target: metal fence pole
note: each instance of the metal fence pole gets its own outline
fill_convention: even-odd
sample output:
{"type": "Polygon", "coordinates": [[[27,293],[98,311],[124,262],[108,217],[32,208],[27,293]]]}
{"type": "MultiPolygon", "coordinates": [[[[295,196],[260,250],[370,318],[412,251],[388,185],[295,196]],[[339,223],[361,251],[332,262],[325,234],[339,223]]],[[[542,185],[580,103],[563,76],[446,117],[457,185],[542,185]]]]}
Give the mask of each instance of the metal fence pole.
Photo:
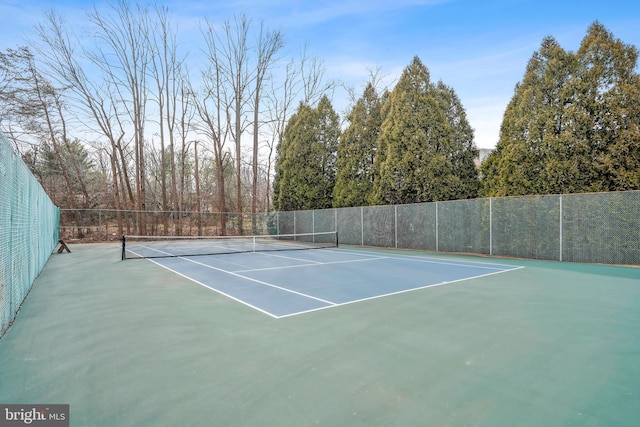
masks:
{"type": "Polygon", "coordinates": [[[397,209],[397,205],[395,205],[394,208],[394,221],[395,239],[395,248],[398,248],[398,232],[397,209]]]}
{"type": "Polygon", "coordinates": [[[438,211],[439,203],[435,201],[435,218],[436,244],[436,252],[440,251],[439,250],[439,228],[438,215],[438,211]]]}
{"type": "Polygon", "coordinates": [[[559,195],[559,261],[563,261],[563,199],[562,195],[559,195]]]}
{"type": "Polygon", "coordinates": [[[364,207],[360,207],[361,219],[361,246],[364,246],[364,215],[363,210],[364,212],[364,207]]]}
{"type": "Polygon", "coordinates": [[[493,239],[493,235],[492,230],[493,230],[492,211],[492,198],[489,198],[489,255],[493,255],[492,246],[493,239]]]}

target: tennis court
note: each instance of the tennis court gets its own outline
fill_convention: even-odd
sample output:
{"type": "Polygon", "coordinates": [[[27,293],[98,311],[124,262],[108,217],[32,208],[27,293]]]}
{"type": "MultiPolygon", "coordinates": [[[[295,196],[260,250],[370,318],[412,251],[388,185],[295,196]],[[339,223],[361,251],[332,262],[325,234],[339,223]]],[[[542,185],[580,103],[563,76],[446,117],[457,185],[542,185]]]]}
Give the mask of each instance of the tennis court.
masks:
{"type": "MultiPolygon", "coordinates": [[[[327,247],[326,243],[318,247],[303,242],[301,248],[314,250],[300,250],[298,242],[286,242],[283,250],[282,240],[274,239],[277,244],[270,243],[266,251],[256,250],[254,242],[247,246],[245,240],[240,238],[240,249],[236,249],[234,239],[223,239],[223,245],[212,250],[224,252],[217,255],[195,256],[173,255],[212,251],[211,246],[197,241],[180,241],[176,249],[174,240],[163,238],[161,244],[162,250],[147,244],[140,244],[127,251],[135,256],[160,256],[152,262],[205,287],[213,290],[275,318],[285,317],[430,287],[451,284],[457,282],[510,271],[520,267],[481,262],[446,260],[434,258],[383,254],[367,251],[344,250],[327,247]]],[[[207,239],[216,243],[222,239],[207,239]]]]}
{"type": "Polygon", "coordinates": [[[566,425],[589,426],[634,426],[639,425],[640,357],[640,269],[625,267],[442,255],[433,253],[345,248],[192,258],[215,269],[177,258],[120,261],[120,246],[113,244],[71,245],[72,254],[54,254],[39,275],[14,324],[0,341],[0,402],[29,402],[70,404],[71,426],[425,426],[516,426],[566,425]],[[224,283],[251,289],[251,293],[271,292],[272,286],[258,284],[255,279],[336,303],[325,310],[300,307],[288,314],[285,303],[262,297],[276,308],[262,307],[263,313],[248,306],[242,294],[232,299],[222,294],[224,283]],[[216,291],[196,283],[206,274],[216,291]],[[191,269],[187,274],[170,272],[166,267],[191,269]],[[401,290],[396,282],[413,283],[401,290]],[[377,291],[367,291],[370,279],[377,291]]]}

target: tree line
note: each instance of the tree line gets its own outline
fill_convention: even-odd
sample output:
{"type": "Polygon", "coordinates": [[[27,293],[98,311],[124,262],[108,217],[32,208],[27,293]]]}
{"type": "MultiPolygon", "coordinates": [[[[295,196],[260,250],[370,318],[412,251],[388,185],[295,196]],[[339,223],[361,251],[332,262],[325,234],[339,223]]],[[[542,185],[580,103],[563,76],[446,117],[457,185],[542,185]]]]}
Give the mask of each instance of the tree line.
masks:
{"type": "MultiPolygon", "coordinates": [[[[69,23],[53,9],[44,13],[44,20],[36,26],[37,38],[26,45],[0,52],[0,129],[11,139],[58,206],[69,208],[106,208],[166,212],[255,212],[270,210],[270,179],[275,146],[296,101],[311,105],[336,84],[325,80],[322,60],[309,54],[304,45],[296,55],[287,53],[283,34],[243,14],[221,22],[204,18],[198,23],[200,34],[197,47],[183,44],[167,7],[156,4],[144,5],[123,0],[116,0],[102,7],[88,9],[83,24],[69,23]],[[188,54],[201,55],[196,60],[188,54]]],[[[136,232],[146,233],[145,216],[141,216],[136,232]]],[[[225,215],[221,216],[220,230],[226,230],[225,215]]],[[[117,214],[120,232],[123,218],[117,214]]],[[[243,230],[242,216],[237,227],[243,230]]]]}
{"type": "Polygon", "coordinates": [[[344,132],[340,132],[335,114],[323,100],[315,110],[303,104],[289,122],[279,146],[274,187],[274,206],[283,210],[412,203],[485,197],[633,190],[640,189],[640,78],[637,72],[638,49],[614,37],[601,23],[593,22],[577,52],[564,51],[552,37],[545,38],[528,63],[522,82],[518,83],[505,112],[496,148],[478,169],[473,165],[477,152],[473,139],[473,130],[467,120],[464,108],[454,90],[441,82],[431,82],[428,70],[417,57],[406,67],[394,88],[379,95],[374,84],[369,83],[347,117],[348,123],[344,132]]]}
{"type": "Polygon", "coordinates": [[[478,175],[474,160],[477,154],[473,139],[473,132],[461,103],[453,89],[440,82],[432,84],[428,69],[416,55],[410,65],[406,67],[393,90],[378,95],[374,82],[369,83],[348,116],[348,125],[342,133],[338,117],[327,98],[322,98],[316,109],[302,104],[288,122],[282,139],[278,147],[274,187],[274,207],[280,210],[289,210],[388,204],[398,204],[472,198],[477,196],[479,185],[478,175]]]}
{"type": "MultiPolygon", "coordinates": [[[[203,58],[192,71],[166,7],[141,5],[119,0],[102,9],[94,8],[87,12],[88,33],[82,33],[51,10],[37,27],[38,43],[0,52],[0,128],[12,139],[57,205],[70,208],[106,208],[167,212],[263,212],[273,209],[287,210],[422,202],[498,196],[640,189],[640,81],[637,71],[638,49],[619,40],[598,22],[591,24],[577,52],[565,51],[549,36],[531,58],[505,112],[496,148],[479,169],[474,163],[477,154],[471,126],[456,91],[441,81],[432,83],[429,70],[416,55],[392,88],[382,88],[374,75],[343,118],[334,109],[330,95],[337,82],[326,81],[321,60],[302,49],[300,55],[285,59],[285,35],[243,15],[218,23],[205,18],[200,24],[203,58]]],[[[219,231],[229,230],[221,214],[219,231]]],[[[239,214],[238,232],[247,228],[239,214]]],[[[137,231],[144,234],[144,222],[137,231]]]]}
{"type": "Polygon", "coordinates": [[[617,39],[602,24],[595,22],[589,28],[578,50],[574,52],[564,50],[553,37],[547,37],[528,63],[523,80],[516,87],[513,96],[505,111],[497,147],[482,166],[484,195],[497,196],[636,190],[640,188],[640,77],[637,71],[638,49],[617,39]]]}

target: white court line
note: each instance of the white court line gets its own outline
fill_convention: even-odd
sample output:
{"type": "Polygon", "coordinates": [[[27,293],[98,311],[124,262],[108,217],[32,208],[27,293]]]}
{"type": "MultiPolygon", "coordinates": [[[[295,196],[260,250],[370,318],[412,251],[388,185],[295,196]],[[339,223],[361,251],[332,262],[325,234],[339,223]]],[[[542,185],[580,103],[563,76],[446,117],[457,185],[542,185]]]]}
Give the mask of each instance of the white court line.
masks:
{"type": "MultiPolygon", "coordinates": [[[[272,257],[302,261],[316,263],[320,264],[324,264],[326,262],[319,261],[309,260],[305,258],[301,258],[290,256],[280,254],[271,252],[257,252],[255,253],[264,256],[272,257]]],[[[333,250],[324,248],[319,251],[324,252],[332,252],[339,253],[343,256],[344,252],[340,252],[333,250]]],[[[373,260],[377,259],[388,258],[385,256],[372,256],[371,259],[373,260]]]]}
{"type": "MultiPolygon", "coordinates": [[[[228,264],[232,266],[236,266],[245,269],[249,268],[250,267],[246,264],[242,264],[234,262],[229,261],[223,258],[220,258],[221,256],[228,255],[226,254],[222,255],[209,255],[204,257],[216,257],[215,260],[223,264],[228,264]]],[[[229,254],[235,256],[240,255],[238,254],[229,254]]],[[[248,253],[241,253],[246,255],[248,253]]],[[[240,271],[242,270],[237,270],[240,271]]]]}
{"type": "MultiPolygon", "coordinates": [[[[409,255],[403,256],[385,256],[385,258],[406,261],[425,263],[448,265],[471,268],[478,268],[504,271],[508,271],[520,268],[522,267],[504,264],[469,261],[461,261],[450,259],[449,260],[445,259],[441,260],[436,258],[424,257],[417,255],[413,256],[409,255]],[[503,270],[502,267],[508,268],[503,270]]],[[[350,251],[347,253],[370,257],[379,256],[371,253],[360,252],[356,250],[350,251]]],[[[335,249],[327,249],[327,251],[335,251],[335,249]]]]}
{"type": "MultiPolygon", "coordinates": [[[[137,244],[137,246],[157,252],[159,252],[166,255],[171,255],[171,253],[167,252],[148,246],[140,244],[137,244]]],[[[125,250],[132,253],[136,255],[144,258],[145,256],[125,246],[125,250]]]]}
{"type": "Polygon", "coordinates": [[[389,259],[393,259],[403,261],[410,261],[422,263],[436,264],[445,265],[449,265],[458,267],[471,268],[477,268],[482,269],[504,271],[508,271],[516,269],[521,267],[510,266],[499,264],[491,264],[481,263],[467,262],[459,263],[455,261],[437,261],[433,259],[411,259],[412,257],[403,258],[401,257],[389,257],[389,259]]]}
{"type": "Polygon", "coordinates": [[[177,257],[189,262],[203,266],[209,268],[237,277],[271,287],[277,289],[315,300],[331,305],[335,305],[336,303],[326,300],[309,295],[296,291],[282,287],[266,282],[251,278],[240,274],[215,267],[199,262],[183,257],[177,257]]]}
{"type": "Polygon", "coordinates": [[[241,299],[235,297],[211,286],[205,284],[189,276],[179,272],[153,259],[147,259],[153,263],[172,272],[197,284],[222,295],[233,300],[267,315],[277,320],[279,317],[269,312],[251,304],[241,299]]]}
{"type": "Polygon", "coordinates": [[[333,308],[342,306],[385,297],[406,293],[429,288],[451,284],[455,283],[499,274],[524,268],[521,265],[510,270],[503,270],[465,278],[449,281],[445,281],[438,283],[421,286],[394,292],[353,300],[342,303],[335,303],[333,306],[321,307],[309,310],[292,313],[280,316],[273,316],[277,319],[285,318],[317,311],[329,308],[333,308]]]}
{"type": "Polygon", "coordinates": [[[326,265],[344,264],[353,263],[357,263],[375,261],[383,259],[386,259],[386,257],[378,257],[380,258],[375,258],[355,260],[334,261],[324,262],[315,262],[308,264],[291,265],[285,266],[270,267],[241,270],[235,271],[238,273],[253,272],[273,270],[289,269],[296,268],[317,266],[326,265]]]}
{"type": "Polygon", "coordinates": [[[266,252],[256,252],[256,254],[273,257],[287,259],[298,261],[301,261],[314,264],[321,264],[323,263],[319,261],[309,260],[304,258],[300,258],[289,256],[268,253],[266,252]]]}
{"type": "MultiPolygon", "coordinates": [[[[209,265],[184,257],[174,257],[196,264],[243,279],[254,282],[297,295],[318,301],[330,305],[335,305],[336,303],[309,295],[262,281],[245,276],[226,270],[209,265]]],[[[151,261],[158,265],[159,265],[184,277],[193,280],[194,282],[207,287],[227,296],[228,295],[216,289],[201,283],[189,277],[161,264],[162,263],[157,262],[152,259],[148,259],[151,261]]],[[[168,253],[158,249],[157,252],[168,253]]],[[[245,304],[254,308],[256,308],[246,302],[245,304]]],[[[233,300],[240,301],[239,299],[231,297],[233,300]]],[[[264,312],[264,311],[259,309],[259,311],[264,312]]],[[[273,317],[278,317],[270,314],[273,317]]]]}
{"type": "MultiPolygon", "coordinates": [[[[455,283],[503,273],[525,268],[521,266],[516,266],[501,264],[475,263],[473,262],[466,264],[452,260],[449,262],[437,260],[430,258],[417,258],[412,256],[398,257],[389,257],[352,251],[348,253],[365,257],[368,259],[330,262],[296,266],[278,267],[274,268],[292,268],[306,266],[345,263],[364,261],[372,261],[380,259],[390,259],[457,266],[461,267],[497,270],[489,273],[448,281],[410,288],[399,291],[349,301],[342,303],[336,303],[262,281],[202,263],[183,257],[176,257],[193,263],[244,279],[268,286],[287,292],[328,304],[327,306],[287,314],[278,316],[271,313],[213,287],[200,282],[187,275],[181,273],[151,259],[150,261],[191,281],[252,308],[273,318],[279,319],[351,304],[410,292],[423,289],[455,283]],[[505,266],[504,270],[493,266],[505,266]]],[[[271,255],[286,258],[296,259],[291,257],[271,255]]],[[[297,259],[304,261],[310,262],[309,260],[297,259]]],[[[244,270],[248,271],[258,271],[256,270],[244,270]]],[[[330,251],[336,250],[326,249],[330,251]]]]}

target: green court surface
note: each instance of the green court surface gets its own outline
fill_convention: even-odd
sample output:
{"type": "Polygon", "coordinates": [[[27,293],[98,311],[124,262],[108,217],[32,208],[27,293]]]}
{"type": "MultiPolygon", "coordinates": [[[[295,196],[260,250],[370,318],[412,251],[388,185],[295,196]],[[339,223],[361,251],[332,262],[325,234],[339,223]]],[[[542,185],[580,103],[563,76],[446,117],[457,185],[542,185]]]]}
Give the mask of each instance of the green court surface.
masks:
{"type": "MultiPolygon", "coordinates": [[[[269,316],[145,260],[121,261],[118,245],[70,245],[72,253],[52,255],[7,334],[0,341],[0,403],[70,404],[71,426],[617,426],[640,426],[640,269],[622,267],[454,256],[432,253],[428,256],[523,266],[524,269],[437,286],[278,319],[269,316]]],[[[422,255],[426,253],[395,251],[404,255],[422,255]]]]}

